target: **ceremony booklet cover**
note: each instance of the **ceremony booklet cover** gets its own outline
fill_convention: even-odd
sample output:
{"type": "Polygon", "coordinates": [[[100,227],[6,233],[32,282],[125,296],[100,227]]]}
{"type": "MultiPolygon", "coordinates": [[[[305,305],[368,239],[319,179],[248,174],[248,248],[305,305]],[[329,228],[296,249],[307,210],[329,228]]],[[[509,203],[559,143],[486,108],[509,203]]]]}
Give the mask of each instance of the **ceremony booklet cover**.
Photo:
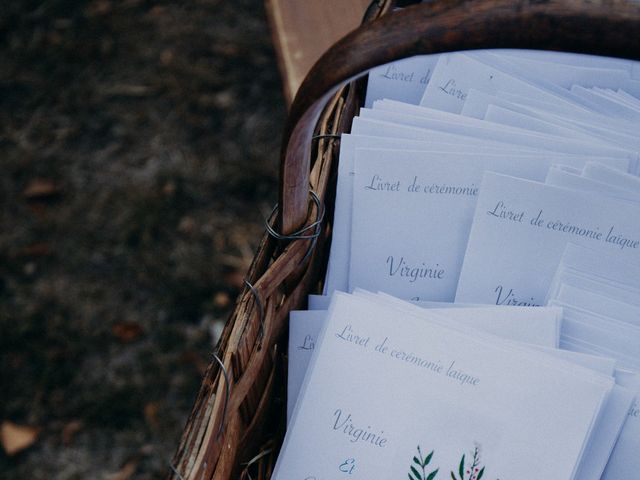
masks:
{"type": "Polygon", "coordinates": [[[469,472],[482,473],[486,478],[573,479],[594,427],[613,387],[612,378],[540,352],[526,350],[492,336],[445,327],[379,301],[337,293],[334,297],[304,382],[274,473],[276,479],[305,478],[333,478],[348,472],[352,478],[393,478],[407,475],[415,469],[426,478],[468,478],[469,472]]]}
{"type": "Polygon", "coordinates": [[[484,177],[468,242],[456,295],[456,302],[542,305],[565,247],[569,242],[610,253],[620,260],[640,262],[640,205],[576,190],[555,187],[536,182],[487,172],[484,177]]]}

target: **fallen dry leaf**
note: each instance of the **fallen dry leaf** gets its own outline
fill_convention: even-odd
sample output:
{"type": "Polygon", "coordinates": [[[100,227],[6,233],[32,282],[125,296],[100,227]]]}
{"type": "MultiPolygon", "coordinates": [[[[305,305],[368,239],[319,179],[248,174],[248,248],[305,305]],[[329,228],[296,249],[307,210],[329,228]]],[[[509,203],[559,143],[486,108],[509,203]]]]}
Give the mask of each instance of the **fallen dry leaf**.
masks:
{"type": "Polygon", "coordinates": [[[56,183],[49,179],[37,178],[29,182],[23,191],[23,195],[26,199],[33,200],[37,200],[44,199],[56,196],[60,193],[60,187],[56,183]]]}
{"type": "Polygon", "coordinates": [[[160,55],[160,62],[165,66],[171,64],[175,57],[175,52],[171,49],[166,48],[168,49],[163,50],[160,55]]]}
{"type": "Polygon", "coordinates": [[[175,182],[173,181],[167,181],[162,187],[162,192],[165,196],[170,197],[174,195],[176,191],[177,187],[175,182]]]}
{"type": "Polygon", "coordinates": [[[140,459],[135,457],[125,463],[122,468],[118,471],[114,473],[106,475],[105,478],[108,480],[127,480],[136,472],[140,459]]]}
{"type": "Polygon", "coordinates": [[[101,90],[101,94],[108,96],[138,97],[142,97],[151,95],[156,93],[156,88],[146,85],[117,84],[101,90]]]}
{"type": "Polygon", "coordinates": [[[48,256],[52,255],[52,250],[49,244],[43,243],[34,243],[24,247],[18,252],[18,256],[26,256],[33,257],[48,256]]]}
{"type": "Polygon", "coordinates": [[[94,17],[106,15],[110,13],[113,9],[113,5],[107,0],[98,0],[93,2],[87,7],[86,12],[87,16],[94,17]]]}
{"type": "Polygon", "coordinates": [[[144,405],[144,415],[147,423],[153,426],[158,426],[158,419],[157,419],[160,408],[159,402],[150,402],[144,405]]]}
{"type": "Polygon", "coordinates": [[[184,216],[179,222],[178,227],[178,231],[184,234],[190,235],[196,232],[198,226],[194,218],[189,216],[184,216]]]}
{"type": "Polygon", "coordinates": [[[19,425],[5,420],[0,426],[0,441],[7,455],[12,456],[33,445],[36,441],[40,432],[40,429],[36,427],[19,425]]]}
{"type": "Polygon", "coordinates": [[[73,420],[65,425],[62,431],[61,435],[63,444],[67,446],[71,444],[77,433],[81,431],[84,426],[83,422],[79,420],[73,420]]]}
{"type": "Polygon", "coordinates": [[[219,309],[225,309],[230,305],[231,301],[230,297],[229,296],[226,292],[220,291],[215,294],[213,300],[214,306],[219,309]]]}
{"type": "Polygon", "coordinates": [[[120,322],[112,325],[112,332],[115,337],[119,340],[124,343],[129,343],[138,339],[144,332],[143,327],[139,324],[135,322],[120,322]]]}

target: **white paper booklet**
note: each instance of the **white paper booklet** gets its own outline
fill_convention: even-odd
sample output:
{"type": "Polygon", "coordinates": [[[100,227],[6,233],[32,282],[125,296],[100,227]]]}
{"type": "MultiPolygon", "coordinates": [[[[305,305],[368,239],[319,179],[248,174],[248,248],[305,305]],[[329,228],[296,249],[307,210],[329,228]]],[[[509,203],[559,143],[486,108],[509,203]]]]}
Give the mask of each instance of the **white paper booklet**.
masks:
{"type": "Polygon", "coordinates": [[[440,55],[421,55],[390,63],[373,69],[368,73],[366,101],[365,106],[370,107],[375,100],[386,98],[414,104],[419,104],[440,55]]]}
{"type": "Polygon", "coordinates": [[[620,260],[640,261],[640,222],[632,220],[640,217],[640,207],[589,193],[554,187],[535,182],[491,173],[486,173],[478,201],[456,295],[456,301],[473,303],[541,305],[544,301],[566,245],[571,242],[610,253],[620,260]]]}
{"type": "Polygon", "coordinates": [[[474,331],[447,328],[381,302],[338,293],[334,296],[325,326],[318,342],[274,472],[274,479],[336,478],[346,473],[355,479],[404,477],[415,470],[433,478],[463,478],[470,471],[491,479],[505,478],[570,480],[574,477],[614,385],[611,378],[542,353],[526,350],[474,331]]]}
{"type": "Polygon", "coordinates": [[[637,453],[640,448],[640,375],[633,372],[621,372],[617,379],[617,383],[636,392],[636,399],[628,412],[627,418],[610,458],[601,480],[629,480],[637,478],[637,473],[640,468],[640,458],[637,453]]]}
{"type": "Polygon", "coordinates": [[[422,105],[458,114],[462,109],[469,88],[476,88],[491,93],[502,91],[513,94],[527,96],[544,102],[560,104],[564,109],[576,111],[585,110],[567,99],[568,94],[560,94],[553,87],[558,85],[543,80],[546,76],[542,74],[533,79],[513,64],[507,65],[495,57],[491,57],[487,54],[475,55],[457,53],[441,56],[420,105],[422,105]]]}

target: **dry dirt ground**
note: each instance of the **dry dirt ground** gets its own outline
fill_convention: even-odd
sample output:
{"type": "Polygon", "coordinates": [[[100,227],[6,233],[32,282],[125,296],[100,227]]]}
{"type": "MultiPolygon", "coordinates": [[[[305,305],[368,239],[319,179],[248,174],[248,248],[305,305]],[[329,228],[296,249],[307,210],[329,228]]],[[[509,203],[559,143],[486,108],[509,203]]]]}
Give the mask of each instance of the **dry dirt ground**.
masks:
{"type": "Polygon", "coordinates": [[[33,445],[11,456],[0,448],[0,479],[146,479],[164,477],[218,333],[230,310],[276,194],[278,149],[285,111],[262,0],[193,0],[174,2],[135,0],[19,0],[2,2],[0,10],[0,416],[3,444],[14,442],[16,425],[33,445]]]}

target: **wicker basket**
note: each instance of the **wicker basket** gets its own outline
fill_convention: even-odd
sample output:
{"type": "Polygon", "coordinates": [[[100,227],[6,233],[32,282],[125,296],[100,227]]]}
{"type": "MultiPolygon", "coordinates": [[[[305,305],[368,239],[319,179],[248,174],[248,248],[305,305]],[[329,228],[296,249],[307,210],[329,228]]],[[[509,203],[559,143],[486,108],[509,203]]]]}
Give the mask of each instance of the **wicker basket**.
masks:
{"type": "Polygon", "coordinates": [[[522,48],[556,50],[640,59],[640,4],[629,0],[442,0],[413,6],[394,12],[392,0],[378,0],[367,10],[363,26],[340,41],[323,56],[305,79],[292,106],[283,141],[279,206],[268,221],[269,226],[246,278],[247,285],[225,327],[217,349],[208,368],[173,462],[170,478],[187,480],[245,478],[266,479],[270,477],[284,433],[287,317],[290,310],[305,308],[307,294],[321,292],[330,238],[339,135],[350,130],[351,120],[364,99],[364,83],[352,80],[370,68],[411,55],[483,48],[522,48]]]}

